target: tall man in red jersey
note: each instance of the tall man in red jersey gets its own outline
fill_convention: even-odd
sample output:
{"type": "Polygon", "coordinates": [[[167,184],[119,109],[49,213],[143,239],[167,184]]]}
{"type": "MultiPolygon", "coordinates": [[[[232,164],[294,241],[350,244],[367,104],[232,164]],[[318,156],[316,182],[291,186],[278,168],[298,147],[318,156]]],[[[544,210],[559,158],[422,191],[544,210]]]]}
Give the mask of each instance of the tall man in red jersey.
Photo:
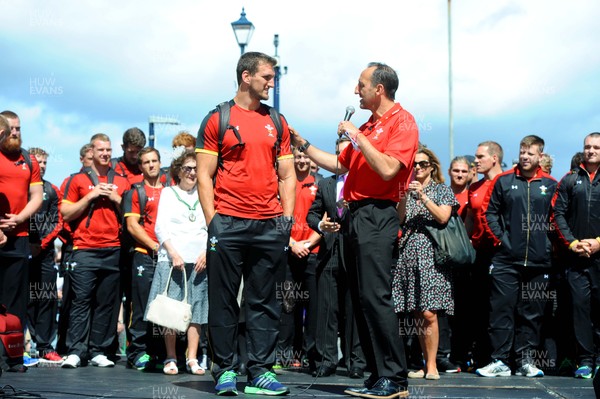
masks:
{"type": "Polygon", "coordinates": [[[111,367],[115,364],[106,357],[110,346],[115,337],[118,315],[119,299],[120,207],[122,194],[130,187],[128,181],[110,168],[110,160],[112,151],[110,139],[107,135],[100,133],[93,136],[90,141],[93,146],[93,165],[72,176],[66,187],[61,209],[64,221],[71,224],[73,239],[73,254],[71,259],[70,286],[72,300],[66,341],[68,356],[62,364],[63,368],[75,368],[79,366],[82,358],[87,359],[89,353],[92,365],[100,367],[111,367]]]}
{"type": "Polygon", "coordinates": [[[354,93],[360,95],[360,107],[372,112],[371,118],[358,129],[349,121],[340,122],[338,132],[349,136],[352,142],[338,157],[316,148],[292,130],[292,141],[323,169],[342,174],[349,171],[344,188],[344,198],[349,204],[349,215],[345,220],[344,233],[348,235],[350,244],[346,246],[350,252],[348,271],[352,296],[360,340],[371,374],[362,388],[349,388],[344,392],[354,396],[376,398],[408,397],[407,367],[403,344],[398,333],[398,322],[393,306],[391,293],[392,269],[397,241],[399,222],[396,207],[401,195],[405,195],[418,145],[418,128],[413,116],[394,101],[399,79],[391,67],[381,63],[370,63],[360,76],[354,93]]]}
{"type": "Polygon", "coordinates": [[[5,111],[0,114],[0,228],[8,240],[0,249],[0,303],[5,305],[9,312],[19,317],[23,327],[26,325],[28,296],[29,295],[28,284],[29,275],[28,273],[30,249],[28,236],[29,232],[29,219],[41,206],[43,199],[43,190],[39,167],[35,158],[22,151],[21,127],[19,117],[13,111],[5,111]],[[31,159],[26,161],[25,156],[31,159]]]}
{"type": "Polygon", "coordinates": [[[275,352],[281,308],[277,298],[276,285],[284,280],[291,226],[293,222],[296,181],[291,151],[289,129],[284,118],[280,117],[283,130],[280,144],[277,149],[277,133],[267,107],[260,102],[269,98],[268,92],[274,85],[276,59],[261,53],[249,52],[242,55],[237,66],[238,91],[231,103],[229,125],[221,144],[219,138],[219,112],[209,113],[200,126],[196,143],[199,199],[208,225],[207,267],[210,305],[208,319],[209,333],[213,356],[212,372],[217,384],[215,388],[218,395],[237,395],[235,359],[239,307],[236,300],[242,276],[244,280],[245,310],[248,361],[247,368],[249,383],[245,388],[245,393],[256,394],[283,395],[289,393],[289,389],[278,382],[271,370],[275,360],[275,352]]]}
{"type": "Polygon", "coordinates": [[[157,260],[157,252],[159,245],[155,232],[155,224],[160,196],[163,186],[159,180],[161,164],[159,151],[154,148],[146,147],[139,152],[138,162],[144,178],[139,189],[144,190],[145,196],[140,197],[137,184],[124,196],[123,210],[126,223],[126,228],[136,242],[134,246],[133,261],[131,270],[132,274],[131,320],[129,330],[131,337],[127,350],[128,366],[143,371],[151,360],[151,356],[155,356],[150,345],[152,335],[148,328],[152,324],[143,320],[157,260]]]}

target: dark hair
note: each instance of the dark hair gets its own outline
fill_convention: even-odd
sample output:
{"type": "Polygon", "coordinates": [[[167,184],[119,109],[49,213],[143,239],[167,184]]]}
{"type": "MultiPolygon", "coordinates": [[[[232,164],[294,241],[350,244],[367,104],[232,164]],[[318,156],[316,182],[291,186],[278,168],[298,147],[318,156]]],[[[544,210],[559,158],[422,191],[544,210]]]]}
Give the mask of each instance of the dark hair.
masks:
{"type": "Polygon", "coordinates": [[[578,152],[574,154],[571,160],[570,169],[573,170],[580,166],[583,162],[584,160],[584,156],[583,152],[578,152]]]}
{"type": "Polygon", "coordinates": [[[387,65],[383,63],[375,62],[368,63],[368,67],[375,67],[371,79],[371,83],[373,87],[374,87],[380,84],[384,87],[387,97],[391,100],[395,100],[395,94],[397,90],[399,85],[399,81],[398,76],[394,69],[387,65]]]}
{"type": "Polygon", "coordinates": [[[146,137],[143,131],[136,127],[133,127],[128,129],[124,132],[122,140],[125,147],[130,145],[136,147],[144,147],[146,144],[146,137]]]}
{"type": "Polygon", "coordinates": [[[258,71],[260,63],[265,63],[273,66],[277,65],[277,59],[263,53],[257,52],[247,52],[242,55],[239,60],[237,66],[236,70],[237,76],[237,82],[239,86],[242,81],[242,75],[244,71],[248,71],[250,75],[255,75],[258,71]]]}
{"type": "Polygon", "coordinates": [[[177,185],[180,181],[178,174],[185,161],[189,158],[196,160],[196,155],[194,150],[185,150],[180,156],[172,160],[170,167],[170,175],[177,185]]]}
{"type": "Polygon", "coordinates": [[[161,160],[160,153],[156,148],[150,147],[144,147],[138,152],[137,161],[138,164],[141,164],[142,161],[141,160],[142,156],[148,153],[154,152],[157,156],[159,161],[161,160]]]}

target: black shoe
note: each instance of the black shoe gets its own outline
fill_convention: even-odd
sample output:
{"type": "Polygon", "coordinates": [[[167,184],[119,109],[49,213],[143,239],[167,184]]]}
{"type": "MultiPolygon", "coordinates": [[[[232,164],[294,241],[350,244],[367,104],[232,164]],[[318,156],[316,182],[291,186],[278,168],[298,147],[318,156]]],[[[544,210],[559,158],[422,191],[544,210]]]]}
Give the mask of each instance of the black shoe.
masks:
{"type": "Polygon", "coordinates": [[[461,367],[453,363],[447,358],[440,358],[442,359],[437,359],[436,364],[437,362],[437,368],[439,372],[454,373],[460,373],[461,371],[461,367]]]}
{"type": "Polygon", "coordinates": [[[313,377],[327,377],[333,375],[335,375],[336,371],[336,367],[319,367],[312,373],[313,377]]]}
{"type": "Polygon", "coordinates": [[[348,374],[348,377],[352,379],[360,379],[364,378],[364,372],[362,369],[354,367],[354,368],[351,369],[348,374]]]}
{"type": "Polygon", "coordinates": [[[391,399],[398,398],[408,397],[409,393],[407,387],[403,387],[397,384],[385,377],[381,377],[377,382],[372,388],[367,390],[356,396],[371,398],[391,399]]]}
{"type": "Polygon", "coordinates": [[[365,392],[372,388],[378,380],[379,378],[375,377],[372,373],[371,376],[365,380],[364,379],[364,383],[362,387],[349,387],[343,392],[346,394],[354,396],[360,396],[365,392]]]}

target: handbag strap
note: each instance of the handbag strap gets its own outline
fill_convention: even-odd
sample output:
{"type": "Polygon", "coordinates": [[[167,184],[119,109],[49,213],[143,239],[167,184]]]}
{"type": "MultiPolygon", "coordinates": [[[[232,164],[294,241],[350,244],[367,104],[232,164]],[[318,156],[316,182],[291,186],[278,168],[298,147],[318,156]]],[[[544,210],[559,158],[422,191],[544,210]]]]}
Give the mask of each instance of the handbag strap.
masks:
{"type": "MultiPolygon", "coordinates": [[[[185,267],[185,263],[183,269],[184,292],[184,297],[182,301],[182,302],[187,303],[187,296],[188,292],[187,287],[187,277],[185,267]]],[[[170,269],[169,276],[164,290],[163,295],[168,296],[167,294],[169,285],[171,280],[172,274],[174,267],[171,266],[170,269]]]]}

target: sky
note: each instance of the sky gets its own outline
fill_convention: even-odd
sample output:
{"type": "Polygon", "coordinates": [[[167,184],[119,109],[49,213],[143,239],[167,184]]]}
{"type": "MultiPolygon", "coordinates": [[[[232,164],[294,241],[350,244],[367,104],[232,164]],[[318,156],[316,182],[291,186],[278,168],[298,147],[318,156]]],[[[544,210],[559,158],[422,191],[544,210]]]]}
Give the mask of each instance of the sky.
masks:
{"type": "MultiPolygon", "coordinates": [[[[171,161],[171,138],[182,129],[195,135],[204,116],[218,103],[232,98],[236,92],[235,69],[240,52],[230,24],[238,19],[243,8],[256,29],[246,49],[274,55],[273,34],[279,34],[278,56],[282,67],[288,67],[280,82],[280,109],[290,124],[315,146],[333,153],[337,126],[349,104],[358,110],[351,119],[358,127],[371,115],[360,108],[354,90],[361,71],[372,61],[385,62],[397,71],[400,82],[395,100],[414,115],[420,130],[420,140],[438,155],[446,171],[450,158],[448,1],[436,0],[381,0],[371,5],[356,1],[240,1],[174,0],[168,1],[0,0],[0,46],[3,54],[0,66],[0,107],[20,115],[24,147],[43,147],[50,155],[46,179],[58,185],[65,177],[79,169],[79,149],[93,134],[101,132],[111,136],[115,156],[121,155],[122,133],[130,127],[140,127],[148,136],[151,115],[177,119],[181,125],[155,125],[156,144],[166,165],[171,161]]],[[[546,139],[545,151],[556,160],[552,174],[559,179],[567,172],[573,153],[582,150],[584,135],[600,130],[600,47],[597,24],[600,19],[600,3],[596,0],[498,0],[494,1],[454,0],[451,5],[453,155],[474,154],[479,142],[492,139],[503,146],[508,167],[517,156],[520,139],[532,133],[546,139]]]]}

